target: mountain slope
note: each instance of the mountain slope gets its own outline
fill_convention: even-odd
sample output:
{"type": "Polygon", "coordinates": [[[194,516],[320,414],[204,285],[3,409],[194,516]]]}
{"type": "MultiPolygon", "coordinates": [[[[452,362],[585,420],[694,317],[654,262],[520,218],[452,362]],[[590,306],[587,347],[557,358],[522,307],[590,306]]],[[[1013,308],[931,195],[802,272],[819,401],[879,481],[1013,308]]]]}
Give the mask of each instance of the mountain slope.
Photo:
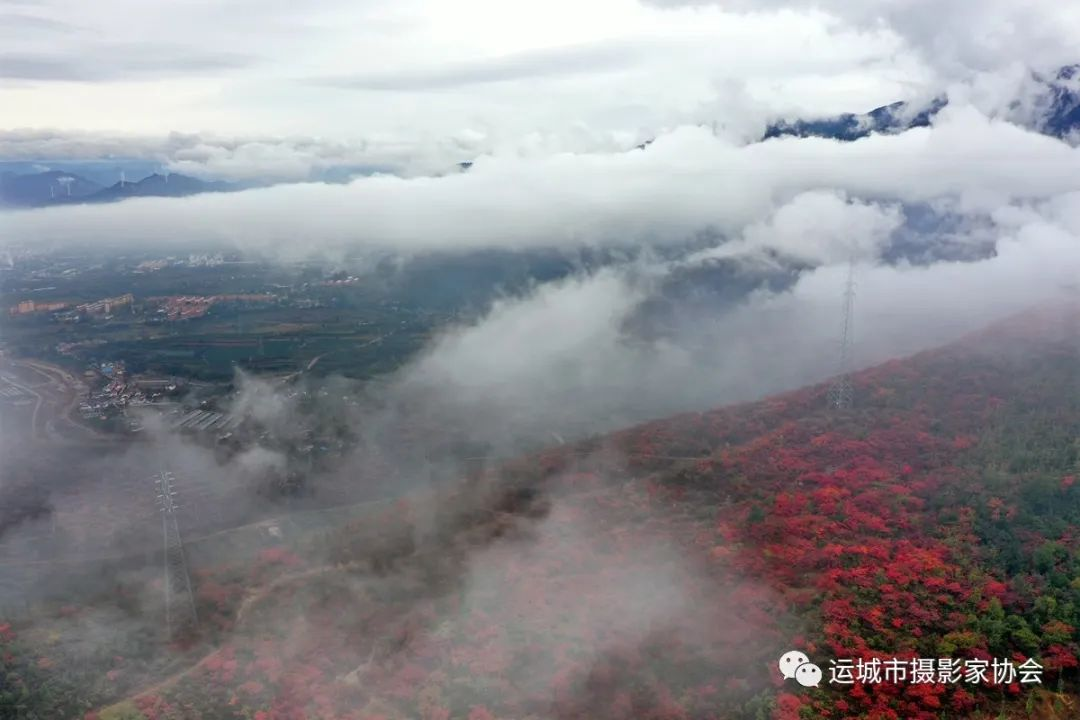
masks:
{"type": "Polygon", "coordinates": [[[905,102],[898,102],[874,109],[864,114],[847,113],[833,117],[809,120],[779,121],[767,126],[763,140],[789,135],[799,137],[821,137],[847,141],[852,141],[876,133],[894,133],[917,127],[926,127],[937,113],[948,104],[944,98],[937,98],[930,105],[920,108],[905,102]]]}
{"type": "MultiPolygon", "coordinates": [[[[763,139],[787,136],[829,138],[844,141],[851,141],[877,133],[898,133],[912,128],[928,126],[935,115],[948,105],[948,98],[941,96],[923,105],[901,102],[879,107],[863,114],[847,113],[838,116],[814,119],[779,120],[767,126],[763,139]]],[[[1062,67],[1051,77],[1032,75],[1034,90],[1031,99],[1023,104],[1018,100],[1013,103],[1009,111],[1015,115],[1012,119],[1039,132],[1059,138],[1067,138],[1080,131],[1080,65],[1062,67]]]]}
{"type": "MultiPolygon", "coordinates": [[[[745,442],[741,428],[728,448],[708,443],[709,458],[692,467],[659,469],[663,491],[679,500],[722,507],[710,532],[714,554],[784,595],[790,614],[803,619],[804,635],[786,640],[824,667],[829,659],[954,658],[1036,658],[1046,667],[1045,684],[1075,693],[1080,596],[1080,549],[1074,529],[1080,525],[1080,493],[1072,482],[1078,469],[1077,438],[1080,434],[1080,315],[1058,308],[1032,312],[946,348],[875,368],[855,376],[858,409],[842,416],[823,413],[823,387],[791,394],[737,412],[684,417],[622,434],[620,444],[662,453],[686,452],[688,438],[730,438],[734,422],[752,428],[753,438],[745,442]]],[[[925,718],[991,716],[998,703],[1041,704],[1046,698],[1041,689],[1015,683],[999,685],[885,683],[807,691],[791,682],[776,695],[775,718],[820,717],[925,718]]],[[[1074,697],[1053,697],[1063,717],[1073,717],[1074,697]]]]}
{"type": "Polygon", "coordinates": [[[100,191],[81,200],[83,202],[111,202],[130,197],[182,197],[207,192],[225,192],[234,189],[228,183],[203,181],[193,177],[177,174],[162,175],[154,173],[136,182],[118,182],[100,191]]]}
{"type": "MultiPolygon", "coordinates": [[[[132,684],[140,649],[124,650],[125,664],[85,692],[96,701],[131,699],[99,717],[315,717],[338,720],[492,718],[803,719],[1074,718],[1080,604],[1080,491],[1076,479],[1080,430],[1080,315],[1075,308],[1040,308],[944,347],[855,374],[856,409],[838,414],[826,408],[826,384],[743,405],[665,419],[477,472],[459,484],[385,504],[337,529],[315,532],[308,542],[267,547],[242,564],[198,569],[195,585],[204,635],[218,644],[164,683],[132,684]],[[1036,659],[1045,668],[1042,684],[881,682],[841,686],[829,683],[829,660],[1036,659]],[[795,647],[826,671],[823,685],[808,689],[781,678],[775,660],[795,647]]],[[[41,681],[47,670],[12,639],[8,673],[41,681]]],[[[65,667],[59,647],[45,658],[60,678],[65,667]]]]}

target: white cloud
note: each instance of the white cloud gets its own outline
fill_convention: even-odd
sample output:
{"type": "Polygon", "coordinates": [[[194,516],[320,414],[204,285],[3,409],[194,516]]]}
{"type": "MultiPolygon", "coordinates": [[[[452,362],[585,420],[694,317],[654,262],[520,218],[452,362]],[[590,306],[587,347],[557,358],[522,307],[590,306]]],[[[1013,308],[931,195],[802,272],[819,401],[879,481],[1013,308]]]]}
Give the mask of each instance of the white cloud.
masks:
{"type": "MultiPolygon", "coordinates": [[[[196,5],[147,4],[116,0],[76,6],[43,0],[0,17],[0,38],[7,40],[0,68],[0,98],[7,128],[55,128],[164,137],[169,131],[252,138],[301,136],[329,138],[365,155],[383,146],[410,171],[429,171],[480,154],[587,152],[630,146],[679,124],[714,121],[744,140],[760,132],[767,117],[863,111],[895,100],[931,97],[951,83],[986,112],[1001,110],[1006,88],[1020,90],[1026,70],[1075,61],[1073,40],[1080,30],[1080,10],[1069,2],[988,0],[976,9],[966,0],[932,3],[927,0],[738,0],[734,2],[599,0],[587,4],[562,0],[536,5],[473,0],[448,5],[427,0],[405,0],[393,4],[326,0],[296,5],[238,0],[196,5]],[[974,74],[981,89],[967,90],[974,74]],[[406,163],[396,152],[408,147],[406,163]]],[[[230,151],[215,142],[204,163],[167,158],[205,176],[246,178],[261,167],[283,179],[304,179],[304,167],[320,167],[328,158],[291,142],[256,143],[230,151]]]]}
{"type": "Polygon", "coordinates": [[[839,191],[857,199],[890,202],[917,202],[956,197],[966,212],[989,212],[1015,199],[1037,199],[1080,189],[1080,150],[1004,122],[989,120],[970,107],[949,106],[936,126],[844,144],[829,140],[790,138],[742,146],[698,128],[683,128],[662,137],[643,151],[523,157],[483,157],[467,173],[440,177],[369,177],[341,186],[305,184],[180,199],[143,199],[105,206],[79,206],[10,213],[4,217],[6,242],[143,243],[148,236],[175,243],[222,241],[248,248],[290,254],[360,248],[412,251],[504,247],[508,248],[679,242],[708,227],[735,234],[803,192],[818,190],[839,191]]]}
{"type": "MultiPolygon", "coordinates": [[[[756,293],[730,308],[680,309],[679,322],[660,340],[646,340],[631,333],[628,324],[673,266],[653,265],[643,282],[639,270],[609,269],[595,275],[541,287],[531,297],[500,303],[481,323],[452,332],[431,345],[423,356],[399,373],[392,386],[397,393],[423,392],[425,412],[448,418],[469,418],[461,427],[472,439],[498,443],[522,438],[538,439],[615,429],[648,418],[746,400],[823,379],[837,372],[842,295],[847,269],[843,261],[804,273],[789,291],[756,293]]],[[[1060,299],[1080,271],[1079,194],[1019,212],[1011,221],[996,226],[998,254],[975,262],[945,262],[927,266],[859,264],[856,271],[855,362],[862,367],[937,346],[993,321],[1048,300],[1060,299]]],[[[867,209],[847,205],[849,215],[857,217],[867,209]]]]}
{"type": "MultiPolygon", "coordinates": [[[[1051,67],[1077,61],[1075,39],[1080,29],[1080,6],[1053,0],[1031,0],[1021,3],[1010,0],[979,0],[978,4],[967,0],[727,0],[715,3],[731,10],[755,11],[798,8],[823,10],[856,26],[875,28],[886,26],[917,50],[946,78],[964,76],[974,70],[990,70],[1020,61],[1032,67],[1051,67]]],[[[652,4],[662,7],[700,6],[713,4],[712,0],[649,0],[652,4]]]]}
{"type": "Polygon", "coordinates": [[[772,252],[786,259],[815,265],[837,263],[849,259],[876,259],[890,236],[903,222],[903,212],[895,205],[882,205],[851,200],[842,192],[817,190],[800,194],[779,209],[768,218],[749,225],[740,239],[700,253],[693,260],[730,257],[759,256],[764,252],[772,252]]]}
{"type": "Polygon", "coordinates": [[[599,0],[588,4],[559,0],[536,6],[473,0],[451,6],[424,0],[387,4],[327,0],[295,6],[238,0],[195,6],[133,4],[128,0],[104,0],[91,6],[67,6],[45,0],[0,27],[8,32],[0,91],[7,127],[49,127],[162,135],[170,131],[286,135],[302,133],[354,142],[377,136],[396,136],[418,144],[443,141],[466,129],[483,131],[486,151],[504,150],[535,132],[563,149],[578,150],[574,128],[584,126],[597,136],[647,135],[689,119],[739,123],[742,109],[716,103],[715,83],[743,82],[750,98],[783,111],[813,108],[828,112],[883,103],[904,92],[904,83],[920,81],[924,75],[889,28],[848,28],[815,11],[736,14],[715,7],[663,10],[631,0],[599,0]],[[719,115],[689,118],[707,105],[719,115]]]}

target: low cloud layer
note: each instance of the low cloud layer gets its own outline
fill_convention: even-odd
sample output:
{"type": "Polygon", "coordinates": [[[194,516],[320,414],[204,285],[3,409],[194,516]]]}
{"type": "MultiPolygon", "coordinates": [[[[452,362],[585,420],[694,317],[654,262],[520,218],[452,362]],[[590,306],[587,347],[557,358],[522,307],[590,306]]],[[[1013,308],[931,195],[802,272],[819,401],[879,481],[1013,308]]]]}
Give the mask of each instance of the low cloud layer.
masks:
{"type": "Polygon", "coordinates": [[[797,196],[766,219],[751,224],[744,230],[741,239],[697,254],[692,260],[699,262],[707,259],[737,258],[771,253],[789,261],[817,264],[877,258],[892,235],[903,223],[903,213],[898,205],[870,203],[849,199],[842,193],[827,191],[810,191],[797,196]]]}
{"type": "MultiPolygon", "coordinates": [[[[500,305],[481,324],[450,334],[433,345],[426,356],[402,372],[402,383],[431,388],[430,405],[449,404],[446,416],[470,417],[476,441],[519,432],[522,436],[551,437],[552,432],[608,430],[652,417],[746,400],[823,379],[837,372],[842,297],[847,259],[805,273],[789,291],[756,293],[735,306],[688,313],[663,338],[644,341],[630,330],[634,317],[665,270],[656,266],[649,281],[633,280],[614,270],[540,289],[533,297],[500,305]]],[[[1046,208],[1023,219],[1001,219],[996,256],[973,262],[946,262],[928,266],[886,266],[863,261],[856,267],[855,358],[860,367],[930,348],[992,321],[1044,301],[1060,298],[1080,271],[1080,238],[1074,218],[1046,208]]]]}
{"type": "MultiPolygon", "coordinates": [[[[205,195],[184,199],[142,199],[109,206],[80,206],[10,213],[4,217],[6,243],[142,244],[149,235],[166,244],[219,243],[284,255],[366,248],[403,252],[484,248],[573,247],[584,245],[661,245],[679,243],[707,228],[729,236],[763,219],[799,194],[821,190],[840,192],[855,200],[890,203],[948,201],[967,213],[986,213],[1011,202],[1024,202],[1080,190],[1080,149],[1002,121],[989,119],[970,106],[949,106],[934,126],[845,144],[830,140],[789,138],[742,146],[702,128],[683,128],[662,137],[642,151],[559,155],[535,158],[483,157],[467,172],[443,177],[367,177],[345,185],[297,184],[224,195],[205,195]]],[[[790,243],[800,243],[801,252],[821,252],[796,238],[789,226],[790,243]]]]}

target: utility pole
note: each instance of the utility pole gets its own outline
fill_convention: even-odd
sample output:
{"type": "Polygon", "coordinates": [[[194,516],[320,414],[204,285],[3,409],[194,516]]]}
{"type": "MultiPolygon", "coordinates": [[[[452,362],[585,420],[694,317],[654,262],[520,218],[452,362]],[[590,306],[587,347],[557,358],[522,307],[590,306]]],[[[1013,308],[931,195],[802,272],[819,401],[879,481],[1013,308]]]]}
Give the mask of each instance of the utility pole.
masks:
{"type": "Polygon", "coordinates": [[[158,493],[157,497],[162,518],[163,527],[166,621],[170,637],[175,639],[194,631],[198,622],[192,589],[176,515],[178,508],[175,502],[176,490],[172,487],[176,479],[170,471],[162,470],[155,478],[158,493]]]}
{"type": "Polygon", "coordinates": [[[833,382],[828,392],[828,402],[830,407],[837,410],[850,409],[853,405],[853,388],[851,374],[853,336],[853,314],[855,291],[855,281],[854,277],[855,261],[853,256],[849,261],[843,301],[842,320],[842,327],[840,343],[839,373],[833,382]]]}

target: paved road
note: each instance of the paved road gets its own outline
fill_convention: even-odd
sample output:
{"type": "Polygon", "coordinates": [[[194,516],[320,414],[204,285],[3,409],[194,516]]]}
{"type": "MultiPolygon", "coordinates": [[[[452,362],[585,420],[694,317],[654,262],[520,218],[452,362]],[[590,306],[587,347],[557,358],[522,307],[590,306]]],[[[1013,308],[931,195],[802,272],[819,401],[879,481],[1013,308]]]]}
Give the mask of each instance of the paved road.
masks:
{"type": "MultiPolygon", "coordinates": [[[[29,384],[18,381],[19,377],[11,372],[4,372],[0,377],[0,382],[33,399],[34,404],[29,423],[29,435],[31,440],[41,440],[44,435],[41,423],[41,409],[45,402],[43,396],[29,384]]],[[[7,369],[12,369],[10,362],[7,369]]]]}
{"type": "Polygon", "coordinates": [[[0,365],[0,384],[5,384],[33,399],[34,406],[29,418],[28,439],[32,441],[66,444],[104,441],[109,438],[76,421],[72,415],[84,391],[84,385],[64,369],[39,361],[6,359],[0,365]]]}

